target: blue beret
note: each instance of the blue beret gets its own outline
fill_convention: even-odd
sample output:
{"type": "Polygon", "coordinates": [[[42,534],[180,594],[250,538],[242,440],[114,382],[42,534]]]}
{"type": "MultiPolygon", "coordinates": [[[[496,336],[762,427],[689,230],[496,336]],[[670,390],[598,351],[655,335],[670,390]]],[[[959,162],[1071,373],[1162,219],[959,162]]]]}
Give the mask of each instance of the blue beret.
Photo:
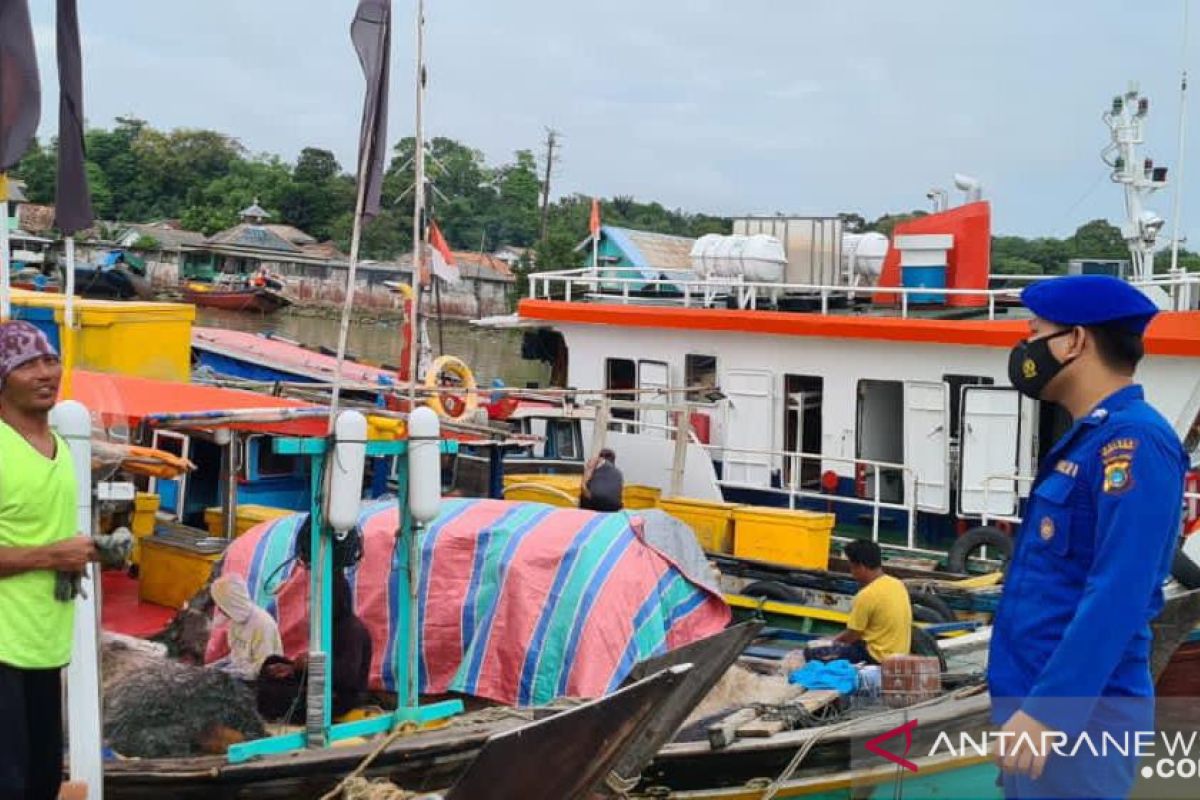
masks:
{"type": "Polygon", "coordinates": [[[1024,289],[1020,297],[1025,306],[1042,319],[1062,325],[1094,325],[1119,322],[1133,332],[1141,334],[1159,309],[1142,291],[1124,281],[1106,275],[1073,275],[1036,282],[1024,289]]]}

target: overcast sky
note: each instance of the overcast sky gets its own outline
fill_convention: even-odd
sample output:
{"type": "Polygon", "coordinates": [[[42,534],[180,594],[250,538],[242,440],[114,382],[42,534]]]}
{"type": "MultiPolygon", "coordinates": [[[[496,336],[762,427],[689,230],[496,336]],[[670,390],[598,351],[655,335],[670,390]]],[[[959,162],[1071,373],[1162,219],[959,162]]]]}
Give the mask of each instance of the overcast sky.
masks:
{"type": "MultiPolygon", "coordinates": [[[[520,148],[538,149],[547,125],[564,133],[554,193],[627,194],[694,211],[831,213],[854,210],[870,216],[924,206],[926,189],[949,185],[956,170],[980,176],[993,203],[996,232],[1061,236],[1092,217],[1120,220],[1121,196],[1097,158],[1109,135],[1099,116],[1114,95],[1136,78],[1153,103],[1147,150],[1161,164],[1175,166],[1183,0],[1032,1],[657,0],[427,0],[428,133],[453,137],[481,149],[494,164],[520,148]]],[[[352,168],[363,84],[347,31],[355,0],[84,0],[80,2],[88,122],[108,126],[116,115],[134,114],[161,128],[204,127],[231,133],[250,149],[293,157],[306,145],[328,148],[352,168]]],[[[395,140],[413,130],[414,1],[395,3],[390,138],[395,140]]],[[[57,127],[53,1],[31,0],[43,76],[43,137],[57,127]]],[[[1184,196],[1184,230],[1200,234],[1200,97],[1193,97],[1188,117],[1193,141],[1184,196]]],[[[1173,196],[1162,193],[1151,206],[1169,219],[1173,196]]]]}

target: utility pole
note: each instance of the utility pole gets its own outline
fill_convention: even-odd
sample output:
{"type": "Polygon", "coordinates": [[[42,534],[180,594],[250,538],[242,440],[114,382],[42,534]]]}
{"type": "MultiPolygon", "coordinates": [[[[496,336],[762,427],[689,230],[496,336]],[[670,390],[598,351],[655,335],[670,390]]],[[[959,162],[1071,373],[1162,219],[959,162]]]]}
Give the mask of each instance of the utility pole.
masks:
{"type": "Polygon", "coordinates": [[[547,128],[545,144],[546,149],[545,166],[541,207],[541,215],[539,240],[544,242],[546,240],[548,228],[549,200],[552,171],[556,156],[555,151],[560,133],[552,128],[547,128]]]}

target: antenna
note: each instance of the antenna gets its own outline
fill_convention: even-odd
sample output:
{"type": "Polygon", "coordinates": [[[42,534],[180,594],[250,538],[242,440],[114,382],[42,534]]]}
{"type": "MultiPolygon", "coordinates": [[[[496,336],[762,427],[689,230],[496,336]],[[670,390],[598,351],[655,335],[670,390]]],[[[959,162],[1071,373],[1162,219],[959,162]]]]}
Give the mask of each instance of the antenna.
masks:
{"type": "Polygon", "coordinates": [[[1178,273],[1178,255],[1180,240],[1180,225],[1182,206],[1182,192],[1184,173],[1186,117],[1186,106],[1188,82],[1187,62],[1189,27],[1189,0],[1182,0],[1183,12],[1183,30],[1180,60],[1181,71],[1177,155],[1177,174],[1174,194],[1170,268],[1172,276],[1178,273]]]}
{"type": "Polygon", "coordinates": [[[1111,143],[1102,154],[1103,161],[1112,168],[1111,180],[1125,187],[1126,222],[1122,227],[1122,236],[1130,250],[1134,280],[1139,281],[1149,280],[1153,273],[1153,258],[1157,245],[1157,239],[1165,220],[1144,207],[1145,199],[1167,185],[1167,168],[1155,165],[1152,159],[1139,157],[1138,148],[1145,140],[1144,129],[1150,106],[1149,99],[1139,93],[1136,83],[1131,82],[1128,90],[1122,95],[1113,96],[1109,110],[1104,113],[1103,119],[1110,129],[1111,143]]]}

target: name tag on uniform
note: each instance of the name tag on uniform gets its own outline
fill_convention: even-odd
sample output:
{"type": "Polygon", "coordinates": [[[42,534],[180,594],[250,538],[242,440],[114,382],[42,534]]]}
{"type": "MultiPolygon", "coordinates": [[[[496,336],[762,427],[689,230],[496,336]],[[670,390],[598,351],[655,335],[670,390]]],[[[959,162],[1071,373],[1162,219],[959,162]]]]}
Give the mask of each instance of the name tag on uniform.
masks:
{"type": "Polygon", "coordinates": [[[1056,463],[1055,470],[1058,472],[1072,478],[1077,477],[1079,469],[1079,464],[1075,462],[1063,459],[1056,463]]]}

